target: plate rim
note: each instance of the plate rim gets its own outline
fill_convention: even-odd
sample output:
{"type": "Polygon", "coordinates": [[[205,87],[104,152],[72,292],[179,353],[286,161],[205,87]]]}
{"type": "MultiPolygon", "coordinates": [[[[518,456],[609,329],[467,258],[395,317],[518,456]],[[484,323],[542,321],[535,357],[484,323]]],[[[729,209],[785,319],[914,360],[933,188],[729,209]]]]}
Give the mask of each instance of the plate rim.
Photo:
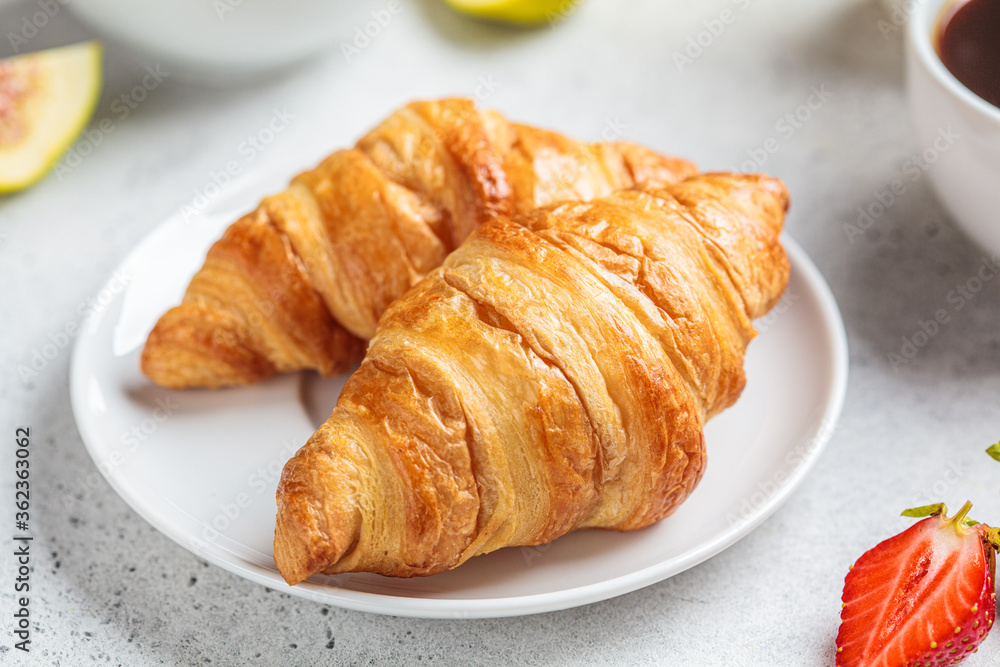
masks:
{"type": "MultiPolygon", "coordinates": [[[[101,440],[83,405],[86,391],[86,359],[81,351],[91,341],[99,323],[114,309],[108,307],[87,322],[74,342],[69,384],[72,412],[82,440],[92,461],[117,495],[148,524],[192,554],[241,577],[277,591],[350,610],[404,617],[446,619],[498,618],[557,611],[590,604],[629,593],[674,576],[711,558],[750,534],[786,502],[813,468],[833,435],[845,401],[849,369],[848,344],[843,320],[834,295],[817,267],[802,247],[784,232],[781,239],[794,271],[800,271],[819,308],[822,328],[829,338],[832,373],[825,388],[829,395],[823,411],[803,441],[814,443],[775,493],[749,517],[715,537],[680,555],[633,572],[601,581],[538,594],[475,599],[410,597],[340,588],[307,580],[289,587],[275,571],[236,558],[228,558],[212,549],[198,549],[189,536],[154,518],[146,506],[137,503],[99,463],[96,442],[101,440]]],[[[124,270],[135,255],[180,224],[175,214],[155,228],[133,247],[111,273],[124,270]]],[[[113,278],[101,284],[105,289],[113,278]]]]}

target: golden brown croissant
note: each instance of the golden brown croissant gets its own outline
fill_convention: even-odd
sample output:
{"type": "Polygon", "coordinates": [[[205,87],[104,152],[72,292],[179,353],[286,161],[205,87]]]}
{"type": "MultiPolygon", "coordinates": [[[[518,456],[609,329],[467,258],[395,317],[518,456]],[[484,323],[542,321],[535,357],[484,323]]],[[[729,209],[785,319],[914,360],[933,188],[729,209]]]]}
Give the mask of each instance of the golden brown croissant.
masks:
{"type": "Polygon", "coordinates": [[[274,557],[281,575],[292,585],[314,574],[362,571],[395,576],[429,575],[458,565],[473,556],[503,547],[540,544],[582,527],[636,530],[666,517],[689,495],[704,471],[703,423],[737,399],[744,385],[743,354],[754,333],[751,322],[776,304],[788,280],[789,264],[778,239],[788,201],[782,182],[765,176],[705,174],[663,187],[623,192],[589,202],[553,205],[510,220],[487,221],[444,263],[386,311],[359,370],[349,379],[330,418],[285,466],[278,489],[274,557]]]}
{"type": "Polygon", "coordinates": [[[209,252],[203,267],[191,282],[181,305],[163,315],[151,333],[142,354],[142,370],[156,383],[171,388],[249,384],[279,372],[313,368],[326,376],[345,371],[360,358],[381,314],[391,303],[436,266],[483,221],[559,200],[586,200],[643,183],[672,183],[696,172],[693,165],[626,143],[583,144],[548,131],[511,123],[495,112],[477,110],[470,100],[411,103],[393,114],[351,149],[336,152],[311,171],[299,174],[285,192],[264,199],[258,208],[232,225],[209,252]]]}

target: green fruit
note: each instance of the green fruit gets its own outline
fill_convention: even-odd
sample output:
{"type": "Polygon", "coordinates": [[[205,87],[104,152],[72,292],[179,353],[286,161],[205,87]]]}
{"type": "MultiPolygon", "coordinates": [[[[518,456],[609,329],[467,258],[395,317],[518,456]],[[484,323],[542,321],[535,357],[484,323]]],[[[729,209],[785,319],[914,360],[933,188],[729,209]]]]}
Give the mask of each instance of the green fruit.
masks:
{"type": "Polygon", "coordinates": [[[67,47],[57,48],[0,60],[0,193],[20,190],[35,183],[50,170],[87,124],[99,97],[102,82],[101,47],[98,42],[87,42],[67,47]]]}
{"type": "Polygon", "coordinates": [[[519,25],[532,25],[558,21],[566,16],[582,0],[445,0],[451,7],[461,12],[478,17],[519,25]]]}

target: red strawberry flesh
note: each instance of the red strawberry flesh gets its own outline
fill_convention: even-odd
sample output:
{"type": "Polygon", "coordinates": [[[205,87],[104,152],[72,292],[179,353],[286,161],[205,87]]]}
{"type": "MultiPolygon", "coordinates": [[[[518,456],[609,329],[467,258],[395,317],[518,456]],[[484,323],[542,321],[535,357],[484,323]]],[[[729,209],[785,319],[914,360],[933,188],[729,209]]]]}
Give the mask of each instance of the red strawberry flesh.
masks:
{"type": "Polygon", "coordinates": [[[842,667],[888,667],[953,665],[975,650],[988,633],[995,617],[994,577],[995,571],[994,548],[986,536],[987,526],[965,527],[963,510],[953,521],[941,515],[928,517],[863,554],[845,579],[841,625],[837,640],[837,666],[842,667]]]}

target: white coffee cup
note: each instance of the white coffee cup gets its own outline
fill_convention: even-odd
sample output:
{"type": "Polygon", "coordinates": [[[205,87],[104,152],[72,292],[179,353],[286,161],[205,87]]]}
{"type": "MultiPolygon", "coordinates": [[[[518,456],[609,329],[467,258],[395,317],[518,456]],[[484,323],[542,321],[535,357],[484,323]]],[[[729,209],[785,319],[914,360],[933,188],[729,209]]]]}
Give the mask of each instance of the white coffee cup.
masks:
{"type": "Polygon", "coordinates": [[[926,174],[940,199],[954,220],[971,238],[990,251],[1000,254],[1000,110],[973,93],[944,66],[935,48],[941,13],[954,0],[908,0],[909,19],[906,54],[907,90],[912,114],[926,166],[926,174]]]}

